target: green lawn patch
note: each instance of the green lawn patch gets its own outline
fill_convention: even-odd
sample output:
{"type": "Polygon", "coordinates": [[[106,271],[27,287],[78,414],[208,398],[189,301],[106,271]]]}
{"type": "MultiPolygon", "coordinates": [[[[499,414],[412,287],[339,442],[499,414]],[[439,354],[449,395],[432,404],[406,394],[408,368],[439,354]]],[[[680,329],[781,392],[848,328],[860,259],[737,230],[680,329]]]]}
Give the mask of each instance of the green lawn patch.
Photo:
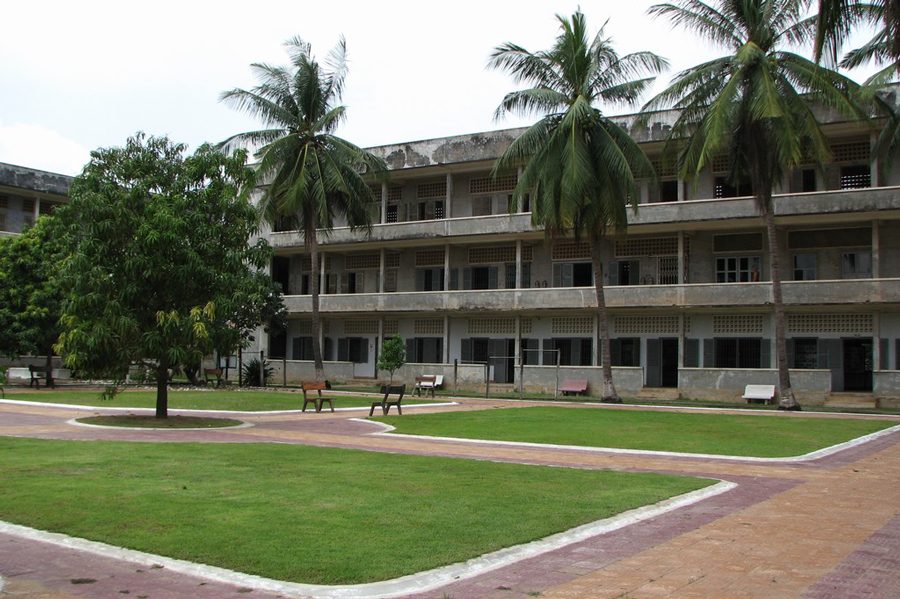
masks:
{"type": "MultiPolygon", "coordinates": [[[[247,411],[299,410],[304,405],[302,392],[221,390],[199,391],[182,391],[170,389],[168,395],[168,408],[174,410],[181,409],[247,411]]],[[[58,390],[58,391],[13,393],[7,392],[7,399],[103,407],[121,407],[154,408],[156,404],[156,391],[125,390],[110,400],[101,400],[97,391],[80,391],[58,390]]],[[[375,398],[371,396],[347,395],[333,394],[335,407],[369,407],[375,398]]],[[[404,397],[403,404],[413,404],[436,403],[435,400],[404,397]]],[[[315,409],[309,405],[307,411],[315,409]]]]}
{"type": "Polygon", "coordinates": [[[435,436],[585,446],[742,456],[781,457],[801,455],[896,425],[897,421],[805,418],[782,414],[776,416],[662,412],[595,408],[531,407],[524,408],[382,417],[377,419],[396,427],[398,433],[435,436]]]}
{"type": "Polygon", "coordinates": [[[137,415],[128,415],[110,415],[79,418],[77,422],[94,425],[139,428],[187,429],[206,428],[222,428],[239,426],[244,423],[238,420],[222,418],[209,418],[190,416],[183,416],[175,415],[161,420],[153,416],[137,415]]]}
{"type": "Polygon", "coordinates": [[[711,485],[711,480],[652,474],[570,469],[275,444],[164,444],[56,441],[0,437],[0,519],[154,553],[283,580],[325,584],[348,584],[383,580],[469,559],[487,552],[533,540],[630,509],[711,485]]]}

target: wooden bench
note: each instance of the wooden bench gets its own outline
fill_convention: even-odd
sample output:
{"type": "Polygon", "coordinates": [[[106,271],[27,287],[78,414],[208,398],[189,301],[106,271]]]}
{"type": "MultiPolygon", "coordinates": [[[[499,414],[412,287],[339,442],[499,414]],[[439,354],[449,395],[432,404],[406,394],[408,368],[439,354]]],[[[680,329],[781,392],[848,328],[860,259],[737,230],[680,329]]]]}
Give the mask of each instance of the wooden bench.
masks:
{"type": "Polygon", "coordinates": [[[320,412],[325,402],[329,403],[332,413],[334,409],[332,398],[322,395],[322,391],[327,389],[327,385],[325,382],[309,381],[303,381],[301,384],[304,400],[302,411],[305,412],[308,403],[314,403],[316,413],[320,412]],[[316,391],[318,395],[308,395],[307,391],[316,391]]]}
{"type": "Polygon", "coordinates": [[[380,406],[384,415],[388,414],[391,406],[396,406],[399,414],[402,415],[401,403],[407,386],[405,385],[382,385],[381,390],[384,395],[383,399],[373,402],[371,406],[369,416],[372,417],[375,407],[380,406]],[[397,395],[396,399],[391,399],[390,395],[397,395]]]}
{"type": "Polygon", "coordinates": [[[223,370],[220,368],[204,368],[203,371],[206,384],[209,385],[211,381],[211,377],[215,381],[216,387],[221,387],[224,382],[222,378],[223,374],[223,370]]]}
{"type": "Polygon", "coordinates": [[[579,395],[585,393],[588,387],[588,380],[565,380],[559,388],[559,390],[564,395],[579,395]]]}
{"type": "Polygon", "coordinates": [[[421,396],[423,391],[427,394],[429,390],[433,398],[437,377],[434,375],[425,375],[423,376],[417,376],[415,379],[416,382],[413,391],[414,394],[421,396]]]}
{"type": "Polygon", "coordinates": [[[746,386],[743,399],[747,400],[747,403],[769,403],[774,401],[775,393],[775,385],[756,385],[752,384],[746,386]]]}
{"type": "MultiPolygon", "coordinates": [[[[50,376],[53,369],[45,366],[29,366],[30,380],[29,387],[33,386],[40,387],[40,379],[43,378],[51,382],[50,376]]],[[[52,383],[49,384],[52,388],[52,383]]]]}

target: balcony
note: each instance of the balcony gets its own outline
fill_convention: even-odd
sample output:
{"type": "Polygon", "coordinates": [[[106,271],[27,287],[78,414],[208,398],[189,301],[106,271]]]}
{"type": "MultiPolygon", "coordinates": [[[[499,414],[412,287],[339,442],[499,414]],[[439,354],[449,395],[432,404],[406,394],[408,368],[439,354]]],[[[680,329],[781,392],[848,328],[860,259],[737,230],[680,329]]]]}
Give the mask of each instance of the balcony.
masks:
{"type": "MultiPolygon", "coordinates": [[[[320,309],[323,314],[417,314],[438,312],[467,313],[471,314],[513,312],[531,313],[596,308],[594,289],[590,287],[576,288],[556,288],[435,292],[405,292],[401,293],[322,295],[320,309]]],[[[772,291],[770,282],[756,283],[738,283],[607,287],[605,291],[607,306],[615,310],[642,308],[654,309],[749,308],[772,305],[772,291]]],[[[788,282],[782,283],[785,306],[821,307],[900,304],[900,279],[870,279],[788,282]]],[[[285,304],[291,314],[311,312],[311,296],[285,296],[285,304]]]]}
{"type": "MultiPolygon", "coordinates": [[[[531,213],[524,213],[406,222],[374,225],[371,236],[367,238],[344,227],[335,228],[327,238],[320,237],[320,243],[331,249],[350,249],[354,246],[367,249],[390,246],[413,245],[429,245],[429,239],[433,243],[501,242],[505,239],[517,239],[529,233],[537,238],[544,233],[531,227],[531,213]]],[[[641,205],[637,215],[630,215],[630,232],[636,234],[647,233],[659,229],[672,231],[675,224],[682,224],[693,228],[720,226],[729,221],[735,226],[745,219],[759,219],[753,197],[695,200],[641,205]]],[[[779,195],[775,197],[776,216],[787,224],[793,219],[810,216],[855,214],[862,220],[870,219],[883,212],[900,210],[900,187],[875,188],[779,195]]],[[[298,249],[303,247],[302,237],[296,231],[271,233],[270,242],[276,250],[298,249]]]]}

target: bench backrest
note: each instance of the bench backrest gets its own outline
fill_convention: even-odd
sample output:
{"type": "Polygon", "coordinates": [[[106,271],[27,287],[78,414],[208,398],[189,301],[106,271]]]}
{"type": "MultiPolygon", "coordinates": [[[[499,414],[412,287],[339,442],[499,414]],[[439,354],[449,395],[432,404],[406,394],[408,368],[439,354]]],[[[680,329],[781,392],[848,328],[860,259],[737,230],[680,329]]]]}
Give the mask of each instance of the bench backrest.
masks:
{"type": "Polygon", "coordinates": [[[753,384],[745,386],[744,396],[763,397],[770,400],[775,394],[775,385],[758,385],[753,384]]]}
{"type": "Polygon", "coordinates": [[[406,388],[405,384],[399,385],[390,385],[383,387],[384,393],[384,401],[389,401],[389,396],[394,395],[398,396],[395,401],[399,403],[402,399],[404,395],[406,388]]]}
{"type": "Polygon", "coordinates": [[[45,373],[45,374],[51,371],[52,369],[45,366],[36,366],[30,365],[28,370],[32,373],[45,373]]]}
{"type": "Polygon", "coordinates": [[[327,390],[327,385],[325,382],[313,381],[302,381],[301,387],[305,398],[307,391],[311,391],[315,390],[321,398],[322,390],[327,390]]]}
{"type": "Polygon", "coordinates": [[[205,368],[204,370],[204,374],[207,375],[221,375],[224,371],[220,368],[205,368]]]}
{"type": "Polygon", "coordinates": [[[436,379],[436,375],[425,375],[423,376],[417,376],[415,379],[417,383],[435,383],[436,379]]]}
{"type": "Polygon", "coordinates": [[[560,391],[561,390],[585,391],[588,386],[588,380],[565,380],[560,387],[560,391]]]}

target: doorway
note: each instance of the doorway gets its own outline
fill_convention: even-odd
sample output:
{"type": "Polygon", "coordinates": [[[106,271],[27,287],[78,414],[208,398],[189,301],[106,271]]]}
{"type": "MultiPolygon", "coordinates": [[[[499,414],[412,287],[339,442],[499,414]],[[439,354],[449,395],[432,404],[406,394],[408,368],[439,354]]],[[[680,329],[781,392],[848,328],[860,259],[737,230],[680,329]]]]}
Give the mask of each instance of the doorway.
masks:
{"type": "Polygon", "coordinates": [[[677,388],[679,367],[678,360],[679,347],[678,338],[647,339],[647,364],[646,387],[653,387],[677,388]]]}
{"type": "Polygon", "coordinates": [[[873,391],[873,343],[871,338],[854,339],[843,339],[843,379],[845,391],[873,391]]]}

